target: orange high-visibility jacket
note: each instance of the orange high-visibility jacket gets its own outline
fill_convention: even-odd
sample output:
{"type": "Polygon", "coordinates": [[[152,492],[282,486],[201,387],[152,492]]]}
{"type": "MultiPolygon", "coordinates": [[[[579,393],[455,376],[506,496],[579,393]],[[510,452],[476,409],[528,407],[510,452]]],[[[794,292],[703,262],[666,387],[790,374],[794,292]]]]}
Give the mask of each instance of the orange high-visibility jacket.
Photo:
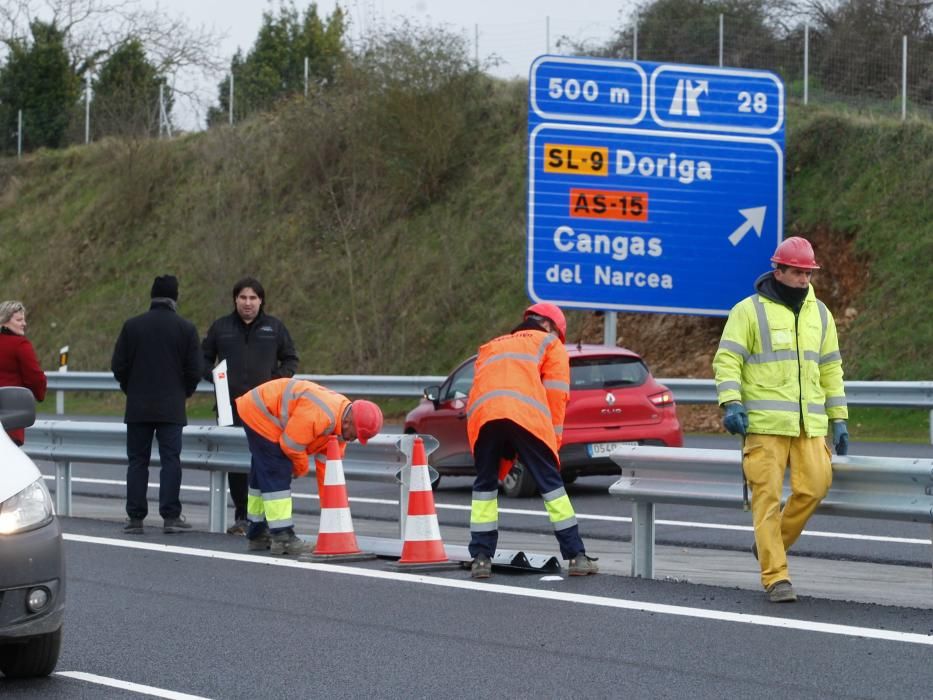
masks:
{"type": "Polygon", "coordinates": [[[481,346],[475,364],[475,376],[469,396],[467,408],[469,442],[473,450],[481,428],[486,422],[499,419],[509,419],[527,430],[543,441],[552,451],[557,461],[569,391],[570,370],[567,351],[556,335],[539,330],[523,329],[494,339],[481,346]]]}
{"type": "MultiPolygon", "coordinates": [[[[273,442],[277,442],[286,456],[293,462],[293,476],[302,476],[309,471],[309,455],[315,455],[318,483],[322,484],[323,467],[326,462],[326,446],[330,434],[341,435],[343,414],[350,401],[345,396],[310,381],[284,378],[278,378],[262,384],[236,399],[237,411],[243,422],[260,435],[273,442]]],[[[341,440],[341,456],[346,453],[346,443],[341,440]]]]}

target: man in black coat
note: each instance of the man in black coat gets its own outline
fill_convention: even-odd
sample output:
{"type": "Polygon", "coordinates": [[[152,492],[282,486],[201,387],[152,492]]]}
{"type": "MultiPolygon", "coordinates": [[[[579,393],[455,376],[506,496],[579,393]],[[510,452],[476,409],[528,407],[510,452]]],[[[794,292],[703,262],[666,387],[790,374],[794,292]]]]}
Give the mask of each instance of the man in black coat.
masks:
{"type": "Polygon", "coordinates": [[[161,465],[159,496],[159,509],[165,533],[181,532],[191,527],[181,515],[182,507],[180,502],[182,429],[187,422],[185,402],[194,392],[201,376],[201,361],[198,335],[194,325],[177,314],[178,280],[172,275],[157,276],[151,288],[150,311],[125,321],[112,356],[111,369],[126,397],[125,422],[127,426],[127,522],[123,530],[130,534],[142,534],[144,520],[148,513],[147,490],[153,435],[157,438],[161,465]]]}
{"type": "MultiPolygon", "coordinates": [[[[213,382],[212,369],[218,361],[227,360],[227,375],[234,425],[243,426],[236,409],[235,398],[272,379],[292,377],[296,372],[299,359],[289,332],[280,320],[264,312],[266,294],[262,284],[254,277],[244,277],[233,286],[234,311],[215,320],[208,330],[202,345],[204,378],[213,382]]],[[[248,526],[247,515],[248,475],[228,472],[229,491],[234,505],[234,524],[226,531],[230,534],[245,535],[248,526]]]]}

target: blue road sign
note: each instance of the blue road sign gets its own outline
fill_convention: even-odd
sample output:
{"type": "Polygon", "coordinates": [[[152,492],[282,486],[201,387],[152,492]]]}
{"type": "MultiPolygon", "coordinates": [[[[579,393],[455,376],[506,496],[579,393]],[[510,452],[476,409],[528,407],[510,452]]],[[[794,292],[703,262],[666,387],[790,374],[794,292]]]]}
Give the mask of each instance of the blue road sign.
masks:
{"type": "Polygon", "coordinates": [[[722,315],[751,291],[754,280],[765,270],[783,231],[783,85],[774,74],[755,71],[546,56],[533,63],[530,82],[529,117],[528,287],[530,298],[570,307],[722,315]]]}

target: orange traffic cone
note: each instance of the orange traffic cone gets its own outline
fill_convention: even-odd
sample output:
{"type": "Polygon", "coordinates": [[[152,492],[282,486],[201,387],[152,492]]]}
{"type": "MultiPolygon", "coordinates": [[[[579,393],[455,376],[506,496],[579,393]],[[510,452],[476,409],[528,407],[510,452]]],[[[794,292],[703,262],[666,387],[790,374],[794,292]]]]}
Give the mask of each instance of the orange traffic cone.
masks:
{"type": "Polygon", "coordinates": [[[438,568],[455,567],[459,565],[448,559],[440,534],[423,440],[416,436],[413,446],[407,517],[405,523],[404,541],[401,556],[395,567],[400,568],[438,568]]]}
{"type": "Polygon", "coordinates": [[[327,446],[327,457],[323,489],[320,493],[320,514],[319,533],[315,548],[309,557],[312,561],[333,560],[354,560],[375,558],[374,554],[360,551],[354,531],[347,494],[345,479],[338,441],[336,435],[330,435],[327,446]]]}

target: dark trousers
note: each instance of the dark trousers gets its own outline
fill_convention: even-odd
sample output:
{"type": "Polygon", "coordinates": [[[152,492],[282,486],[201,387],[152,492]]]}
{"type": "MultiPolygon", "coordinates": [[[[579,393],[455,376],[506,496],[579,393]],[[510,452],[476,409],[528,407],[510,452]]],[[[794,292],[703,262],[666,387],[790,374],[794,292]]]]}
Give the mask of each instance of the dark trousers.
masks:
{"type": "MultiPolygon", "coordinates": [[[[234,506],[234,521],[247,520],[247,506],[248,486],[249,478],[248,474],[228,472],[228,483],[230,496],[234,506]]],[[[231,402],[233,418],[233,425],[243,427],[244,425],[237,412],[235,401],[231,402]]]]}
{"type": "Polygon", "coordinates": [[[180,490],[182,472],[180,458],[183,425],[172,423],[130,423],[126,424],[128,465],[127,474],[127,494],[126,513],[132,519],[144,519],[148,513],[147,493],[153,436],[157,439],[161,465],[159,493],[159,513],[164,519],[177,518],[181,515],[180,490]]]}
{"type": "MultiPolygon", "coordinates": [[[[473,486],[473,492],[489,493],[498,490],[499,463],[501,458],[512,459],[516,457],[531,474],[542,496],[566,498],[563,481],[558,469],[557,462],[550,448],[533,434],[511,420],[501,419],[488,422],[482,426],[474,446],[474,460],[477,474],[473,486]]],[[[585,550],[577,524],[554,530],[563,558],[568,559],[585,550]]],[[[498,526],[494,529],[482,530],[471,529],[471,540],[468,548],[472,557],[483,552],[491,557],[495,553],[498,540],[498,526]]]]}
{"type": "Polygon", "coordinates": [[[277,442],[272,442],[253,430],[248,426],[244,426],[251,455],[251,465],[248,477],[249,487],[258,493],[249,512],[249,525],[246,536],[250,539],[254,539],[267,529],[272,534],[288,531],[293,533],[291,486],[293,475],[293,466],[291,460],[286,456],[277,442]]]}

